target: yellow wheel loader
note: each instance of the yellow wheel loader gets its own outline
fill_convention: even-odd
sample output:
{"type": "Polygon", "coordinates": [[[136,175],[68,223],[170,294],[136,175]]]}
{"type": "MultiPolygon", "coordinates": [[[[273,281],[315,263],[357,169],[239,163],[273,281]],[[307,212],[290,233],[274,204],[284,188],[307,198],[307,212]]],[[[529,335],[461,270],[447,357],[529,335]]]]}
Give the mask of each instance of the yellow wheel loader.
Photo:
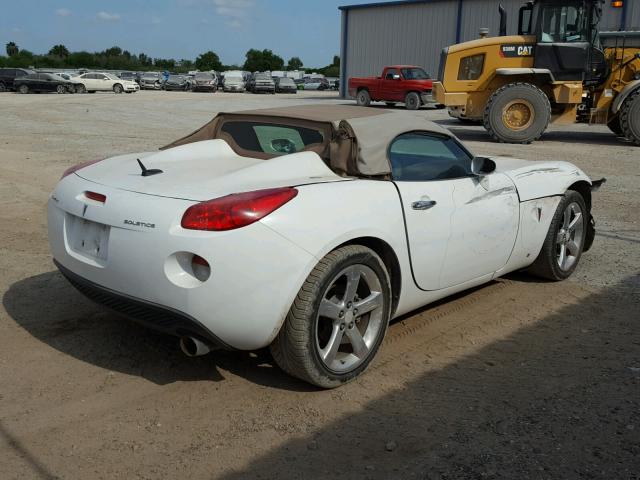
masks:
{"type": "Polygon", "coordinates": [[[603,0],[536,0],[525,3],[519,10],[518,35],[506,36],[506,11],[500,6],[500,36],[479,39],[444,48],[441,56],[438,82],[432,87],[435,101],[448,107],[450,115],[464,122],[481,122],[490,134],[500,142],[528,144],[540,138],[550,123],[573,123],[606,124],[615,133],[640,146],[640,32],[598,32],[603,0]]]}

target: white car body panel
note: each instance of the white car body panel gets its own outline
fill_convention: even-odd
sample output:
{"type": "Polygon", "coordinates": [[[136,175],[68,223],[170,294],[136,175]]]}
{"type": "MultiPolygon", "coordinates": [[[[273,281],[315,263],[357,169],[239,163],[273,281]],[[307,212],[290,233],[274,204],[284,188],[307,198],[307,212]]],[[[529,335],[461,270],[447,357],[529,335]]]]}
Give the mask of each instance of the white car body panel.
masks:
{"type": "Polygon", "coordinates": [[[49,238],[53,256],[63,267],[96,285],[184,313],[199,322],[227,346],[248,350],[264,347],[274,339],[300,288],[319,260],[338,246],[364,238],[385,242],[394,252],[401,272],[400,291],[395,317],[436,300],[531,264],[538,254],[561,196],[576,181],[592,182],[575,166],[561,162],[531,162],[497,158],[497,172],[484,176],[432,182],[398,182],[338,177],[315,152],[301,152],[265,161],[238,156],[223,140],[208,140],[157,152],[118,156],[84,168],[60,181],[49,201],[49,238]],[[234,230],[219,232],[184,230],[180,224],[184,211],[193,204],[233,193],[294,185],[298,191],[297,197],[254,224],[234,230]],[[201,256],[211,264],[211,277],[204,282],[197,281],[179,266],[180,252],[201,256]],[[432,210],[412,210],[412,202],[428,198],[439,202],[432,210]],[[149,169],[162,169],[162,174],[142,178],[137,158],[149,169]],[[87,189],[107,196],[104,205],[84,197],[87,189]]]}
{"type": "Polygon", "coordinates": [[[277,158],[267,161],[238,156],[224,140],[210,140],[177,147],[164,151],[118,156],[95,164],[81,170],[78,175],[87,180],[133,192],[198,201],[203,201],[233,193],[292,185],[346,180],[334,174],[314,152],[302,152],[277,158]],[[163,169],[164,174],[147,177],[140,177],[141,168],[135,159],[142,159],[147,168],[163,169]]]}

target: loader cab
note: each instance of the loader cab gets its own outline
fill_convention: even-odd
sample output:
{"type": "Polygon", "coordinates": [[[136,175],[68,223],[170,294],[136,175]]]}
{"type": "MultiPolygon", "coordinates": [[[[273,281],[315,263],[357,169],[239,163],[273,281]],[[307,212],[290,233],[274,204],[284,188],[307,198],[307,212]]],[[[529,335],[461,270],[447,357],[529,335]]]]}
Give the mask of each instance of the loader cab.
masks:
{"type": "Polygon", "coordinates": [[[519,34],[536,35],[536,43],[534,67],[549,70],[556,81],[579,81],[589,85],[596,85],[603,82],[607,75],[607,66],[598,35],[598,26],[602,10],[602,0],[539,0],[535,2],[529,2],[520,9],[519,22],[519,34]]]}

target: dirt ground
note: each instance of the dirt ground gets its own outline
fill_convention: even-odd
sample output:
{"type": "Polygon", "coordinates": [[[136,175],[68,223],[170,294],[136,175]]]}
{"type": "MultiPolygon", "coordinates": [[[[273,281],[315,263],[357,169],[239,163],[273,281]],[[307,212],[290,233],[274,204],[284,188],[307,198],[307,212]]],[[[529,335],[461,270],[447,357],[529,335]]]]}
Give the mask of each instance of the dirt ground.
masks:
{"type": "Polygon", "coordinates": [[[574,126],[552,129],[534,146],[492,144],[482,128],[459,125],[442,111],[424,110],[424,116],[451,128],[478,154],[506,154],[535,160],[556,159],[572,161],[594,178],[607,177],[608,181],[593,201],[599,231],[594,245],[570,281],[548,284],[519,273],[427,308],[394,323],[372,368],[357,381],[334,391],[320,391],[291,378],[274,366],[267,353],[217,352],[194,360],[184,357],[174,340],[145,330],[87,301],[56,272],[48,249],[45,207],[48,195],[64,169],[78,162],[128,152],[154,149],[197,128],[217,112],[300,103],[340,102],[334,94],[310,92],[292,96],[142,92],[131,95],[0,95],[0,297],[0,479],[145,479],[168,478],[213,479],[587,479],[640,480],[640,152],[600,127],[574,126]]]}

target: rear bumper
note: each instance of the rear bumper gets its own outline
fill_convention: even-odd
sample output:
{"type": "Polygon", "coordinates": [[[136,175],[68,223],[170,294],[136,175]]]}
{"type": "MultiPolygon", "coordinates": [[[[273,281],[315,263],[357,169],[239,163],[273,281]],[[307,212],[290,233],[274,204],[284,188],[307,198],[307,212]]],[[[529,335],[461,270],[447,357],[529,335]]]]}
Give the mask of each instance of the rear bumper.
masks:
{"type": "Polygon", "coordinates": [[[194,202],[128,192],[92,183],[72,173],[58,184],[48,203],[48,233],[51,252],[61,271],[74,273],[74,285],[90,297],[118,311],[123,311],[102,300],[98,293],[116,296],[119,304],[129,305],[123,299],[131,300],[135,305],[133,318],[155,329],[176,335],[188,330],[209,343],[222,344],[239,350],[252,350],[267,346],[276,335],[300,287],[317,261],[312,255],[259,222],[240,229],[223,232],[186,231],[179,226],[183,213],[194,202]],[[203,282],[195,281],[184,261],[185,255],[197,255],[207,260],[211,267],[210,277],[203,282]],[[109,231],[99,239],[93,234],[77,234],[74,226],[86,221],[107,227],[109,231]],[[103,205],[87,202],[83,194],[88,189],[106,195],[108,201],[103,205]],[[99,246],[100,256],[95,256],[77,248],[80,240],[99,246]],[[164,325],[168,311],[172,321],[164,325]],[[143,221],[139,226],[126,220],[143,221]]]}
{"type": "Polygon", "coordinates": [[[178,337],[190,336],[198,339],[213,348],[232,349],[219,339],[208,329],[195,319],[184,313],[177,310],[123,294],[96,284],[78,275],[61,265],[55,258],[54,263],[66,279],[79,291],[91,300],[127,318],[148,328],[178,337]]]}

